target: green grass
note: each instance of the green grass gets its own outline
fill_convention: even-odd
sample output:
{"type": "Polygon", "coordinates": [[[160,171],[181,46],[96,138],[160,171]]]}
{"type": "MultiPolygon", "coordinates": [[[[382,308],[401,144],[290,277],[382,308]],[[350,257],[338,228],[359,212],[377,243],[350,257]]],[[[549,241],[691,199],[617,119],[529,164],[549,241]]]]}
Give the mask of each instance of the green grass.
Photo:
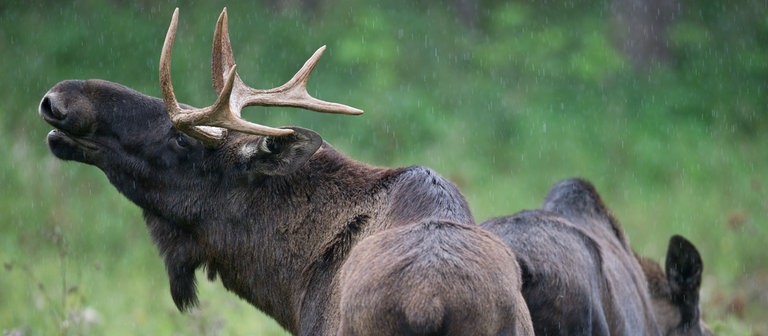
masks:
{"type": "MultiPolygon", "coordinates": [[[[342,151],[359,160],[383,166],[428,165],[458,184],[468,199],[478,220],[538,207],[551,184],[575,176],[591,179],[622,223],[634,248],[642,254],[662,261],[669,236],[682,233],[699,247],[705,263],[702,297],[705,320],[721,335],[767,334],[768,326],[762,315],[768,310],[768,257],[763,247],[768,238],[768,117],[765,98],[768,91],[768,10],[752,3],[745,7],[691,3],[669,38],[679,61],[638,75],[613,48],[604,2],[592,2],[562,11],[533,3],[492,4],[479,31],[469,33],[455,22],[450,9],[399,1],[372,8],[350,1],[320,8],[314,16],[293,7],[279,12],[264,5],[236,1],[229,5],[230,25],[239,71],[246,82],[262,88],[280,85],[321,44],[329,45],[309,84],[315,95],[363,108],[367,114],[353,118],[276,109],[247,111],[245,116],[269,125],[299,125],[314,129],[342,151]]],[[[34,1],[0,3],[0,141],[0,273],[0,330],[49,335],[155,334],[196,335],[284,334],[278,325],[221,287],[200,277],[200,308],[189,314],[178,313],[170,297],[165,270],[142,221],[140,210],[122,197],[96,168],[56,160],[47,150],[44,139],[49,127],[36,116],[36,106],[45,91],[59,80],[74,78],[102,78],[122,83],[151,95],[158,95],[156,62],[173,5],[118,5],[96,1],[50,4],[34,1]]],[[[208,78],[210,38],[219,6],[199,4],[182,6],[173,68],[178,98],[200,107],[214,99],[208,78]]]]}

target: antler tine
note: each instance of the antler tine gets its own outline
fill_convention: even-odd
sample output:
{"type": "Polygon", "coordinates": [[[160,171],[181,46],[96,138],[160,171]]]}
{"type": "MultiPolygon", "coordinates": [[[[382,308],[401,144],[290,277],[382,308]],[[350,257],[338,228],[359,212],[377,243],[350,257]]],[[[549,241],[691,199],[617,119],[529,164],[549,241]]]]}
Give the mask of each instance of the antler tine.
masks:
{"type": "Polygon", "coordinates": [[[174,42],[178,19],[178,8],[176,8],[172,16],[171,22],[165,38],[161,54],[159,69],[159,74],[160,82],[164,103],[171,118],[178,113],[181,109],[176,99],[171,80],[170,67],[172,48],[174,42]]]}
{"type": "MultiPolygon", "coordinates": [[[[235,108],[233,112],[239,115],[241,108],[248,106],[285,106],[303,108],[319,112],[357,115],[363,113],[363,111],[346,105],[324,101],[311,97],[306,89],[308,78],[326,47],[322,46],[305,63],[303,67],[287,82],[279,87],[267,90],[260,90],[249,87],[243,83],[239,76],[235,73],[232,103],[235,108]]],[[[212,75],[215,89],[219,92],[223,81],[222,75],[231,69],[235,64],[228,32],[228,21],[226,7],[220,16],[214,33],[212,75]]]]}
{"type": "Polygon", "coordinates": [[[178,22],[178,8],[175,8],[165,40],[161,54],[159,70],[161,88],[163,96],[163,100],[172,123],[180,130],[201,141],[208,147],[216,147],[222,144],[227,134],[226,130],[234,130],[251,134],[271,136],[281,136],[293,133],[291,129],[278,129],[247,122],[239,118],[240,107],[236,107],[237,114],[233,113],[231,106],[231,97],[236,75],[234,64],[227,73],[226,79],[223,83],[216,101],[212,106],[199,109],[182,109],[177,102],[174,92],[171,79],[170,68],[172,49],[178,22]]]}
{"type": "Polygon", "coordinates": [[[210,129],[210,135],[203,130],[192,127],[189,123],[184,121],[192,111],[183,112],[176,98],[172,84],[170,69],[173,43],[174,43],[176,30],[177,30],[179,9],[175,8],[166,36],[161,53],[159,68],[159,73],[160,83],[164,104],[172,123],[183,132],[187,133],[196,138],[211,146],[215,146],[219,143],[219,139],[223,140],[223,130],[218,130],[210,129]]]}
{"type": "Polygon", "coordinates": [[[235,64],[231,47],[231,44],[228,31],[228,21],[227,10],[225,6],[218,18],[214,34],[212,53],[212,75],[213,85],[217,93],[220,93],[223,88],[225,80],[224,75],[228,73],[235,64]]]}

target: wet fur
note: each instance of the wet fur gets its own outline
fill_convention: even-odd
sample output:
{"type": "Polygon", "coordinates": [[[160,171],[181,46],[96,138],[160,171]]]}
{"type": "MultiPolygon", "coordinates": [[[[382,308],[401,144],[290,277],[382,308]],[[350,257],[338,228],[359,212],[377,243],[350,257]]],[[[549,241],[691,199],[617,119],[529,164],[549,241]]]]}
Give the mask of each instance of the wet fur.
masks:
{"type": "Polygon", "coordinates": [[[531,314],[536,335],[611,335],[608,320],[611,316],[611,310],[615,305],[609,283],[610,279],[603,271],[604,263],[599,244],[591,237],[555,213],[539,210],[529,210],[507,217],[495,218],[482,223],[482,227],[499,236],[515,254],[522,269],[523,279],[522,292],[531,314]]]}
{"type": "Polygon", "coordinates": [[[521,284],[520,270],[511,251],[493,235],[475,226],[439,220],[428,220],[415,224],[398,227],[371,235],[355,246],[341,271],[341,311],[342,325],[338,335],[534,335],[528,311],[520,291],[521,284]]]}

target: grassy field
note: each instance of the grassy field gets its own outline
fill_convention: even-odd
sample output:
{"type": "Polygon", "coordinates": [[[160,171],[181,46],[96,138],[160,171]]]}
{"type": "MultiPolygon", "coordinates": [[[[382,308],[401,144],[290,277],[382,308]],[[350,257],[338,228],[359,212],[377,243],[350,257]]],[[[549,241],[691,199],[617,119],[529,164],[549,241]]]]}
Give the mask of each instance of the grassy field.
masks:
{"type": "MultiPolygon", "coordinates": [[[[620,219],[636,251],[662,262],[669,236],[682,233],[697,245],[705,262],[702,296],[705,319],[719,335],[767,335],[768,283],[768,135],[768,9],[754,2],[689,4],[680,22],[669,34],[678,63],[638,74],[612,46],[606,1],[545,7],[527,2],[489,3],[483,28],[471,32],[457,25],[451,10],[397,0],[386,6],[367,6],[348,0],[320,7],[312,14],[290,6],[284,9],[238,1],[230,5],[230,30],[241,77],[255,87],[273,87],[287,79],[314,49],[325,43],[329,46],[309,85],[317,97],[347,103],[367,111],[360,117],[329,116],[279,109],[245,112],[247,117],[269,125],[298,125],[314,129],[335,146],[357,160],[384,166],[425,165],[456,182],[468,199],[478,220],[538,207],[549,187],[561,179],[578,176],[591,180],[620,219]]],[[[270,319],[200,274],[200,307],[188,315],[177,312],[170,297],[165,270],[148,235],[138,208],[120,196],[97,168],[55,160],[43,141],[50,128],[35,113],[42,94],[61,79],[103,77],[157,97],[157,59],[173,6],[86,1],[53,5],[36,1],[7,1],[0,5],[0,158],[0,292],[0,331],[20,335],[280,335],[285,333],[270,319]]],[[[197,4],[182,8],[173,64],[175,85],[179,98],[193,105],[208,105],[215,98],[209,83],[210,37],[220,6],[197,4]]]]}

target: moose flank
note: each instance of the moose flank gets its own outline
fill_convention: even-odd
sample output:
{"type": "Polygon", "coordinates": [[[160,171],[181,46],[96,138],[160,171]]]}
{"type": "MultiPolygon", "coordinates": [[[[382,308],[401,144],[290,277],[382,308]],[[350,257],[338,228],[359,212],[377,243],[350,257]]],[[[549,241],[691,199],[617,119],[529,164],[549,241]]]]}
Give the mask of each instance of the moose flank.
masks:
{"type": "MultiPolygon", "coordinates": [[[[248,106],[291,106],[325,113],[360,114],[362,110],[313,98],[306,92],[306,82],[325,47],[319,49],[285,85],[263,91],[246,86],[237,73],[228,33],[226,9],[221,13],[214,32],[212,75],[218,98],[209,108],[194,108],[177,102],[171,82],[170,63],[178,16],[178,8],[173,15],[160,58],[161,99],[147,96],[122,85],[102,80],[65,80],[52,87],[38,106],[41,117],[55,129],[46,136],[49,148],[56,157],[92,165],[101,169],[117,190],[143,210],[143,218],[165,264],[169,278],[171,295],[179,310],[184,311],[197,304],[195,270],[205,268],[208,279],[220,278],[223,286],[272,317],[290,333],[305,335],[336,335],[341,323],[340,302],[355,304],[353,296],[341,301],[342,266],[362,240],[370,239],[374,249],[362,247],[352,255],[361,262],[381,251],[398,251],[394,257],[424,260],[437,256],[447,256],[468,265],[467,272],[487,271],[488,277],[461,278],[463,274],[441,272],[442,264],[422,264],[418,270],[425,283],[448,288],[451,281],[476,291],[472,294],[455,292],[433,294],[433,288],[419,287],[417,281],[397,289],[399,297],[412,301],[392,303],[403,305],[418,301],[428,306],[439,300],[443,314],[425,314],[406,310],[389,313],[400,327],[430,333],[455,330],[468,321],[482,326],[487,316],[502,330],[520,330],[522,334],[531,334],[530,318],[520,292],[519,269],[510,251],[496,239],[476,228],[466,200],[453,184],[426,167],[382,168],[358,162],[337,151],[313,131],[298,127],[271,128],[241,120],[241,109],[248,106]],[[436,252],[437,245],[397,245],[405,239],[418,239],[426,229],[440,232],[452,242],[436,252]],[[482,307],[493,314],[454,314],[464,307],[482,307]],[[497,321],[502,314],[520,314],[519,320],[507,315],[508,322],[497,321]],[[481,250],[483,260],[473,253],[481,250]]],[[[355,311],[345,311],[348,321],[364,321],[365,317],[355,317],[355,311]]],[[[356,264],[347,274],[355,274],[356,264]]]]}

